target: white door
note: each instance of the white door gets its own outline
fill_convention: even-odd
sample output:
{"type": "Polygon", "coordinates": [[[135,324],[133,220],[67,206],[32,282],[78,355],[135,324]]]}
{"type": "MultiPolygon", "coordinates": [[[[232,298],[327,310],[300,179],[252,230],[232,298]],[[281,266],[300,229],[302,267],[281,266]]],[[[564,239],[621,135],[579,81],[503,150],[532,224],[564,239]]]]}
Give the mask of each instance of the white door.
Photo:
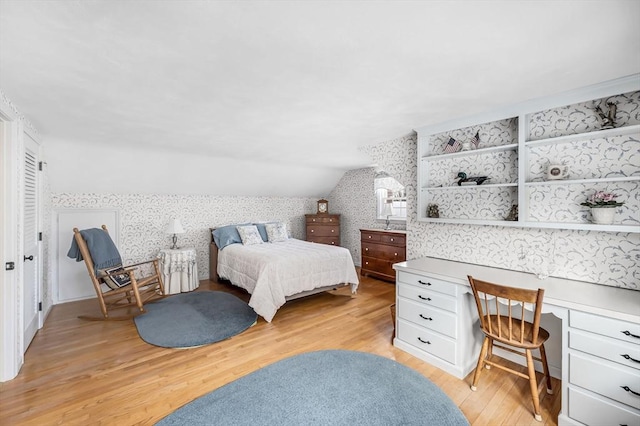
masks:
{"type": "Polygon", "coordinates": [[[28,347],[39,326],[39,309],[41,281],[39,265],[41,261],[39,250],[38,226],[39,220],[38,210],[39,212],[38,144],[25,133],[24,137],[25,147],[23,160],[24,174],[24,183],[23,216],[24,220],[23,233],[23,265],[24,269],[23,294],[24,336],[24,351],[28,347]]]}

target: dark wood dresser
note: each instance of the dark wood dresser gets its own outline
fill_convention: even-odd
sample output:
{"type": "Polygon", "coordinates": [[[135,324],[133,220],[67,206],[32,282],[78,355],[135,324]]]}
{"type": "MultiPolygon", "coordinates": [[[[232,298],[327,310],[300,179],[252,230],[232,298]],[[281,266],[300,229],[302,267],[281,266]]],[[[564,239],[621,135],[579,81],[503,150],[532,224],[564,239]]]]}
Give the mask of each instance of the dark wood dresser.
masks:
{"type": "Polygon", "coordinates": [[[391,231],[372,229],[361,229],[361,275],[370,275],[380,279],[395,282],[396,275],[392,265],[406,260],[406,231],[391,231]]]}
{"type": "Polygon", "coordinates": [[[306,214],[306,241],[339,246],[340,244],[340,214],[306,214]]]}

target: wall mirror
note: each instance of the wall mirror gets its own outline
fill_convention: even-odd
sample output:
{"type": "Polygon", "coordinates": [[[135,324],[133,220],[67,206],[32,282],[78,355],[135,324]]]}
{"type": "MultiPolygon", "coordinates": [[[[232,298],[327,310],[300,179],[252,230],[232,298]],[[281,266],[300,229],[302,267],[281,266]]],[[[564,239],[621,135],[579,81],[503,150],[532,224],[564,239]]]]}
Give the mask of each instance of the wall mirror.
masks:
{"type": "Polygon", "coordinates": [[[394,178],[384,171],[377,171],[374,177],[374,185],[377,209],[376,218],[379,221],[385,221],[388,228],[389,222],[401,222],[405,223],[407,214],[406,197],[405,187],[394,178]]]}

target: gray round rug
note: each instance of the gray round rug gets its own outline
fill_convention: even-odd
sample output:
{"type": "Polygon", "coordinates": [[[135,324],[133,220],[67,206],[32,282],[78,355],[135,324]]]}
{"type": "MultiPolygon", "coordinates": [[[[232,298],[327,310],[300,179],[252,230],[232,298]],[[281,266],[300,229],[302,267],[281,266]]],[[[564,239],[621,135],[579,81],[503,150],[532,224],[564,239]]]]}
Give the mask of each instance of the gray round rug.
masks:
{"type": "Polygon", "coordinates": [[[248,328],[256,322],[258,316],[249,305],[232,294],[216,291],[197,291],[173,295],[145,305],[146,313],[133,318],[139,334],[145,342],[158,346],[173,348],[184,348],[200,346],[220,341],[240,333],[248,328]]]}
{"type": "Polygon", "coordinates": [[[258,370],[232,382],[185,405],[160,421],[158,425],[291,425],[364,425],[368,426],[413,425],[461,426],[469,424],[464,415],[445,393],[428,379],[417,372],[393,360],[369,353],[341,350],[324,350],[290,357],[258,370]]]}

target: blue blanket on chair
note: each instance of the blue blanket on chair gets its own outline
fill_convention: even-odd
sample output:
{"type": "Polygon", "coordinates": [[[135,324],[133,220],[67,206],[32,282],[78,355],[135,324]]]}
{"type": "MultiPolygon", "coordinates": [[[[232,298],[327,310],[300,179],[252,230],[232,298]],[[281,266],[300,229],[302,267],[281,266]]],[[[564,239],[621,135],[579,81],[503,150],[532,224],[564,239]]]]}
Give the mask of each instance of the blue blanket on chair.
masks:
{"type": "MultiPolygon", "coordinates": [[[[122,260],[117,248],[107,232],[102,229],[96,228],[81,230],[80,233],[87,245],[90,254],[93,261],[96,275],[98,275],[98,269],[104,269],[122,265],[122,260]]],[[[66,256],[74,259],[78,262],[84,260],[74,237],[70,248],[66,256]]]]}

